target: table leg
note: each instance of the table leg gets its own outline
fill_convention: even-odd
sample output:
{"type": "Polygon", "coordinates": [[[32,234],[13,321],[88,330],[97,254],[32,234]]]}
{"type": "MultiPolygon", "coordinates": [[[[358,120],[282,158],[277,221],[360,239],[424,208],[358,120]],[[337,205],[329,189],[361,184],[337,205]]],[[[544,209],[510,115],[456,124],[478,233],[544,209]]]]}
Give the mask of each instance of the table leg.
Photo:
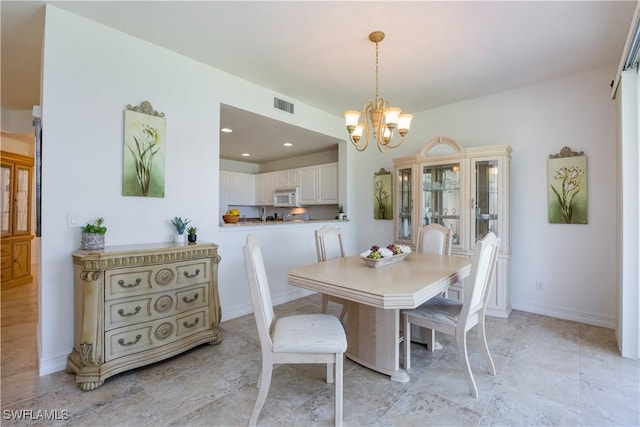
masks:
{"type": "Polygon", "coordinates": [[[353,302],[349,302],[346,331],[348,346],[346,356],[357,363],[376,371],[390,376],[392,381],[403,382],[409,382],[409,377],[405,370],[399,368],[399,357],[400,329],[399,309],[387,310],[353,302]]]}

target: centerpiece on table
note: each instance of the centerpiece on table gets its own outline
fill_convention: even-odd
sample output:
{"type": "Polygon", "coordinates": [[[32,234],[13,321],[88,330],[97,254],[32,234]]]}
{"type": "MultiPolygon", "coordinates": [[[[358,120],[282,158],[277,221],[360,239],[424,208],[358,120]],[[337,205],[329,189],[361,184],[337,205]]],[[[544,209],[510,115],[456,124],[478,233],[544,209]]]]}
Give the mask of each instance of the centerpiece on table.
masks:
{"type": "Polygon", "coordinates": [[[361,259],[370,267],[376,268],[382,266],[392,264],[398,262],[403,261],[408,254],[411,253],[411,247],[404,245],[391,244],[384,247],[374,245],[368,250],[360,254],[361,259]]]}

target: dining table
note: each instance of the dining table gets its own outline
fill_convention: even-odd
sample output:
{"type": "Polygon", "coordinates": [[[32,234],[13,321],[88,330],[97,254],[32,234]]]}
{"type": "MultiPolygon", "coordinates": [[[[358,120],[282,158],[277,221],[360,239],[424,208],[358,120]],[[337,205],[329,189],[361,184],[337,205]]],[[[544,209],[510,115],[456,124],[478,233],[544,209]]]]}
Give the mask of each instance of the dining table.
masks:
{"type": "Polygon", "coordinates": [[[409,374],[399,366],[401,336],[400,310],[415,308],[433,297],[446,291],[448,287],[461,281],[469,275],[472,261],[470,257],[450,255],[435,255],[412,251],[401,261],[371,268],[360,255],[348,256],[291,268],[288,274],[288,284],[345,299],[347,303],[347,315],[345,329],[348,345],[345,355],[356,363],[389,376],[392,381],[409,382],[409,374]]]}

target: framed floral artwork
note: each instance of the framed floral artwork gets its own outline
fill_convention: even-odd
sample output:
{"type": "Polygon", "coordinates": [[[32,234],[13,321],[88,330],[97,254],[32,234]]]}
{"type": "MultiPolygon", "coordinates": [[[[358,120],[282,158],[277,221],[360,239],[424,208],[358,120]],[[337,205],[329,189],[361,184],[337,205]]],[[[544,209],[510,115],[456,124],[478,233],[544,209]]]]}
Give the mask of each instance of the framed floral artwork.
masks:
{"type": "Polygon", "coordinates": [[[550,155],[548,161],[547,179],[548,185],[548,217],[549,223],[570,224],[588,224],[587,158],[584,152],[574,152],[568,147],[564,147],[559,153],[550,155]]]}
{"type": "Polygon", "coordinates": [[[138,106],[128,105],[125,111],[124,124],[124,149],[123,172],[123,196],[164,197],[165,179],[165,154],[166,132],[166,121],[164,113],[160,113],[153,109],[149,101],[144,101],[138,106]]]}
{"type": "Polygon", "coordinates": [[[379,172],[374,173],[374,219],[393,219],[392,196],[392,177],[391,172],[386,171],[383,167],[379,172]]]}

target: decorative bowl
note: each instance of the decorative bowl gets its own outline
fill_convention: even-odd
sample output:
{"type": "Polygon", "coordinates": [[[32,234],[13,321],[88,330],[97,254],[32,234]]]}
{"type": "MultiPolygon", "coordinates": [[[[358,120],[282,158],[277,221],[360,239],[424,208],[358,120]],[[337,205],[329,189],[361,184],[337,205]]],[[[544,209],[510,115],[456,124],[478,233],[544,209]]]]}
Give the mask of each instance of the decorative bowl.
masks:
{"type": "Polygon", "coordinates": [[[238,222],[240,217],[239,215],[223,215],[223,219],[225,223],[229,223],[233,224],[238,222]]]}
{"type": "Polygon", "coordinates": [[[360,257],[369,267],[376,268],[396,263],[404,260],[409,253],[401,253],[389,257],[385,257],[377,259],[375,259],[364,257],[360,257]]]}

